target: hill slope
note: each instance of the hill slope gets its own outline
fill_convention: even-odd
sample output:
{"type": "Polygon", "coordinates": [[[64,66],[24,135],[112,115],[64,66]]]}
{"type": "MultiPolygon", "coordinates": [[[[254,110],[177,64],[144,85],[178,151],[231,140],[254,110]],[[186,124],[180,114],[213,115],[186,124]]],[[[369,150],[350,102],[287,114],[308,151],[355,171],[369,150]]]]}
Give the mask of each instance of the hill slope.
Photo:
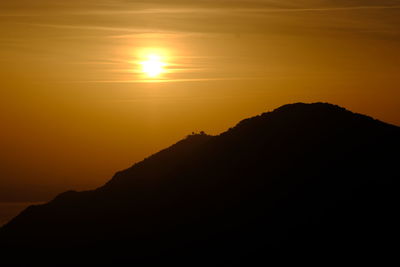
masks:
{"type": "Polygon", "coordinates": [[[0,244],[10,251],[25,251],[39,248],[59,257],[68,256],[72,262],[113,264],[128,262],[142,262],[166,261],[200,263],[246,263],[260,261],[282,252],[310,257],[318,253],[340,256],[370,253],[390,255],[398,222],[395,218],[398,207],[398,167],[400,143],[400,128],[346,110],[337,106],[323,103],[307,104],[298,103],[283,106],[273,111],[242,121],[233,128],[217,136],[193,135],[115,175],[107,184],[93,191],[64,193],[45,205],[29,207],[0,230],[0,244]]]}

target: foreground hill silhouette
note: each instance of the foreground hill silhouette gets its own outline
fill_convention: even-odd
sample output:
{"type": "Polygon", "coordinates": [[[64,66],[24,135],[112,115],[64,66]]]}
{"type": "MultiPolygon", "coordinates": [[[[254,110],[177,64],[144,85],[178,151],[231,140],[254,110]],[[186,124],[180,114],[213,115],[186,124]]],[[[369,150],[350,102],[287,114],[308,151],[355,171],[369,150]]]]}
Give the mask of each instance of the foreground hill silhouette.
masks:
{"type": "Polygon", "coordinates": [[[64,264],[74,266],[91,264],[116,266],[126,263],[150,264],[171,262],[188,266],[204,264],[247,264],[259,262],[267,263],[273,258],[315,258],[319,254],[328,262],[349,257],[358,260],[389,259],[397,254],[398,229],[400,128],[381,122],[334,105],[322,103],[308,104],[298,103],[283,106],[273,111],[241,121],[238,125],[217,136],[195,134],[115,175],[107,184],[93,191],[63,193],[47,204],[29,207],[0,230],[0,244],[12,262],[47,263],[54,266],[64,264]]]}

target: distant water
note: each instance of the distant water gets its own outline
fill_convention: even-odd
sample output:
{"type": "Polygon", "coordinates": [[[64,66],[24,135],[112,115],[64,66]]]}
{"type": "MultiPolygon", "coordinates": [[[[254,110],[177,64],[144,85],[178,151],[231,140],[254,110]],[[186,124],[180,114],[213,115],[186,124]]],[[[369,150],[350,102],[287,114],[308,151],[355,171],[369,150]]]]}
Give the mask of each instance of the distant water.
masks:
{"type": "Polygon", "coordinates": [[[14,217],[18,215],[19,213],[30,205],[40,204],[42,203],[34,202],[5,202],[7,203],[0,202],[0,226],[2,226],[8,222],[14,217]]]}

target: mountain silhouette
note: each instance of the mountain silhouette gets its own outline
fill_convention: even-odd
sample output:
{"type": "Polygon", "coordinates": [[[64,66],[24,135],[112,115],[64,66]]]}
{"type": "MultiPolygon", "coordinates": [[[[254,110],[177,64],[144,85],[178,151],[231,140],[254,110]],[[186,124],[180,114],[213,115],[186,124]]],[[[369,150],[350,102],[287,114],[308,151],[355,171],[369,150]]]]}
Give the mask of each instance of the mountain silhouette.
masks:
{"type": "Polygon", "coordinates": [[[39,262],[57,266],[64,264],[74,266],[91,264],[113,266],[135,263],[139,264],[172,263],[190,266],[199,265],[250,265],[269,262],[273,259],[314,259],[318,256],[329,262],[335,259],[370,260],[393,259],[397,253],[398,229],[400,128],[347,110],[338,106],[325,103],[302,104],[297,102],[245,120],[220,135],[193,134],[173,145],[116,174],[107,184],[92,191],[77,192],[71,191],[61,194],[47,204],[29,207],[0,229],[0,245],[13,262],[39,262]]]}

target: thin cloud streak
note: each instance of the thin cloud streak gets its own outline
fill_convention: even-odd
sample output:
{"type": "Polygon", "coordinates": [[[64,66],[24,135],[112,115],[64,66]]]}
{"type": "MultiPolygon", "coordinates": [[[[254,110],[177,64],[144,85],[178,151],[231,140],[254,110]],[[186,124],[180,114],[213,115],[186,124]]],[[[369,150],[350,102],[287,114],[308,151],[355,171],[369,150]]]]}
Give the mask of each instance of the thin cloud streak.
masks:
{"type": "Polygon", "coordinates": [[[132,28],[111,27],[92,26],[88,25],[71,25],[51,24],[47,24],[27,23],[17,23],[20,25],[26,25],[38,27],[52,28],[63,29],[94,30],[105,31],[124,32],[128,32],[136,34],[139,34],[154,33],[154,31],[148,30],[140,30],[132,28]]]}
{"type": "MultiPolygon", "coordinates": [[[[332,11],[353,10],[357,10],[384,9],[400,9],[400,5],[397,5],[393,6],[363,6],[343,7],[339,7],[319,8],[302,8],[296,9],[298,8],[290,9],[278,9],[270,10],[262,11],[264,10],[259,11],[260,13],[267,12],[309,12],[328,11],[332,11]]],[[[257,12],[257,9],[253,11],[257,12]]]]}
{"type": "Polygon", "coordinates": [[[49,14],[37,13],[14,14],[6,13],[0,14],[0,17],[21,17],[54,16],[62,15],[79,16],[83,15],[86,16],[97,16],[141,14],[145,15],[148,14],[179,14],[204,13],[208,14],[213,13],[217,14],[224,13],[283,13],[306,12],[326,12],[333,11],[356,10],[369,10],[392,9],[400,9],[400,5],[380,6],[367,6],[357,6],[335,7],[309,8],[195,8],[153,9],[123,10],[116,10],[110,11],[106,10],[92,11],[93,10],[67,12],[63,11],[49,14]]]}
{"type": "Polygon", "coordinates": [[[67,82],[70,83],[102,83],[119,84],[128,83],[126,84],[135,83],[166,83],[183,82],[216,81],[238,80],[257,80],[268,79],[265,77],[240,77],[232,78],[226,77],[222,77],[220,78],[208,78],[176,79],[160,79],[154,80],[148,79],[126,80],[101,80],[83,81],[79,81],[67,82]]]}
{"type": "MultiPolygon", "coordinates": [[[[195,14],[204,13],[216,13],[214,14],[227,13],[229,14],[234,13],[282,13],[305,12],[320,12],[331,11],[354,10],[368,10],[393,9],[400,9],[400,5],[392,5],[390,6],[357,6],[337,7],[315,8],[201,8],[183,9],[185,8],[177,9],[151,9],[141,10],[107,11],[96,12],[80,13],[79,14],[84,15],[103,15],[144,14],[180,14],[197,13],[195,14]]],[[[77,15],[78,13],[74,13],[77,15]]]]}

